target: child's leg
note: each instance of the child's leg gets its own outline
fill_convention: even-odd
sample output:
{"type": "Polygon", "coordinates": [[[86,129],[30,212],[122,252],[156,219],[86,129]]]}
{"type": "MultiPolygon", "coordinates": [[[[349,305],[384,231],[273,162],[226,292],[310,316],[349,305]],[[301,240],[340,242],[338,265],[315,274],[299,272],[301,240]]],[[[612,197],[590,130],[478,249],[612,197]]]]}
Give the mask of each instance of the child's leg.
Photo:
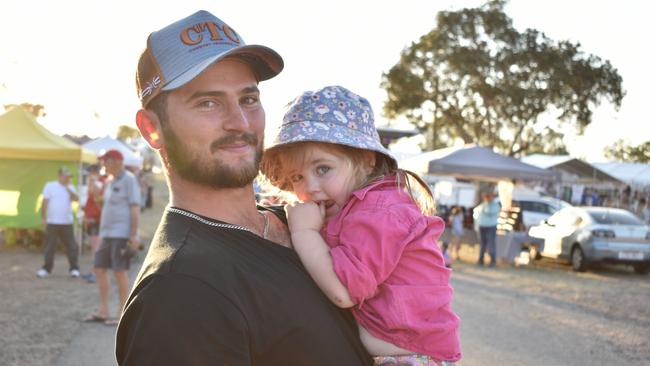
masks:
{"type": "Polygon", "coordinates": [[[453,362],[436,360],[428,356],[424,355],[412,354],[413,355],[390,356],[382,356],[374,357],[374,365],[377,366],[453,366],[456,364],[453,362]]]}

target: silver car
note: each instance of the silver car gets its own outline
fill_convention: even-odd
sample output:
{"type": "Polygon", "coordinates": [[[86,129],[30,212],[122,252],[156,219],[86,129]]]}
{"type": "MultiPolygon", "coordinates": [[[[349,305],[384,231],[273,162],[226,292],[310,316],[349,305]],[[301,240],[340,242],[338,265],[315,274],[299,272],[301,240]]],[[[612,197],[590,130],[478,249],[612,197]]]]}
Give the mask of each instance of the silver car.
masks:
{"type": "Polygon", "coordinates": [[[584,271],[590,263],[600,262],[619,263],[632,265],[636,273],[647,274],[650,269],[650,226],[645,224],[631,212],[621,209],[602,207],[572,207],[561,209],[539,225],[529,228],[529,236],[543,239],[543,245],[534,249],[542,256],[569,260],[574,271],[584,271]]]}

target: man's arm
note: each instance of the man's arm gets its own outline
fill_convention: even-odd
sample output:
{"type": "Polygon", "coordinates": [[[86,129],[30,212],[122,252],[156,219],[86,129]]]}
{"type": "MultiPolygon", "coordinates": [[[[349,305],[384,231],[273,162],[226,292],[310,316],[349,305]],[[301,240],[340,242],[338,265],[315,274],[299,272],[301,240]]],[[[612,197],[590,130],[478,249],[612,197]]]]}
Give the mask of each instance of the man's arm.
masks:
{"type": "Polygon", "coordinates": [[[130,244],[133,249],[139,249],[140,245],[140,241],[139,237],[138,232],[139,219],[140,209],[139,205],[133,205],[133,203],[130,207],[130,231],[129,238],[130,244]]]}
{"type": "Polygon", "coordinates": [[[134,175],[133,178],[130,182],[129,187],[128,196],[130,211],[130,231],[129,238],[131,247],[136,250],[140,248],[140,242],[138,234],[138,230],[141,198],[140,193],[139,185],[137,179],[134,175]]]}
{"type": "Polygon", "coordinates": [[[70,197],[70,200],[74,202],[78,201],[79,200],[79,196],[78,195],[75,191],[70,185],[66,185],[65,187],[70,197]]]}
{"type": "Polygon", "coordinates": [[[46,226],[47,224],[47,211],[49,199],[44,198],[42,201],[41,210],[41,222],[43,226],[46,226]]]}

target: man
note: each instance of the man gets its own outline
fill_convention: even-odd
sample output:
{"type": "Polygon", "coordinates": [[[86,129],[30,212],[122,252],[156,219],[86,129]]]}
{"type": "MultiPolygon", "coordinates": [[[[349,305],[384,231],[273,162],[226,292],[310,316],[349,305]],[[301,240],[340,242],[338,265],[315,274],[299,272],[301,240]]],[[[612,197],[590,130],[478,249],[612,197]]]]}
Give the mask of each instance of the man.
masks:
{"type": "Polygon", "coordinates": [[[482,197],[482,203],[474,209],[477,213],[477,218],[479,230],[480,250],[478,262],[478,265],[483,266],[486,249],[490,256],[490,267],[496,266],[496,230],[500,209],[500,204],[492,192],[483,192],[482,197]]]}
{"type": "Polygon", "coordinates": [[[98,311],[84,320],[91,322],[102,322],[107,325],[117,325],[117,317],[111,317],[108,306],[110,285],[107,270],[112,269],[116,280],[119,294],[119,314],[125,305],[129,290],[128,272],[130,265],[130,258],[140,245],[138,235],[138,225],[140,209],[140,192],[138,180],[133,174],[124,168],[123,156],[119,150],[112,149],[105,152],[100,158],[109,177],[104,188],[99,233],[101,243],[94,256],[94,270],[99,290],[99,296],[100,302],[98,311]]]}
{"type": "Polygon", "coordinates": [[[136,114],[136,122],[143,136],[162,158],[170,191],[170,205],[164,214],[120,322],[117,335],[116,355],[119,365],[368,365],[373,363],[359,341],[357,329],[349,313],[331,304],[311,279],[292,250],[284,217],[256,206],[252,182],[257,174],[264,134],[265,118],[257,84],[278,74],[283,69],[283,61],[275,51],[263,46],[247,46],[232,28],[208,12],[201,11],[151,34],[139,62],[137,80],[143,108],[136,114]]]}
{"type": "Polygon", "coordinates": [[[42,223],[45,228],[45,261],[43,267],[37,271],[36,275],[40,278],[48,277],[51,273],[54,265],[54,256],[58,240],[64,242],[67,248],[67,254],[69,265],[69,273],[71,277],[76,278],[80,276],[78,261],[78,248],[73,231],[73,213],[71,205],[73,201],[78,201],[78,196],[74,187],[71,183],[71,171],[65,166],[61,166],[58,171],[58,180],[46,183],[43,192],[43,199],[41,209],[42,223]]]}

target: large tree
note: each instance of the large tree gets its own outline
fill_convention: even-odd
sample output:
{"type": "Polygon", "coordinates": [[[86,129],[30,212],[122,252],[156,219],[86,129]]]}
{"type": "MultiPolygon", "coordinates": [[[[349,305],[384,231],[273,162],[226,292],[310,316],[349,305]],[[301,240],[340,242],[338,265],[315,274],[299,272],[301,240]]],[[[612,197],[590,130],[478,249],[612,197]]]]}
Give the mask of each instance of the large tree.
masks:
{"type": "Polygon", "coordinates": [[[117,139],[124,141],[128,141],[132,139],[140,137],[140,134],[138,129],[125,125],[120,125],[118,128],[117,135],[117,139]]]}
{"type": "Polygon", "coordinates": [[[4,106],[5,110],[7,110],[14,107],[21,107],[28,112],[32,114],[36,117],[43,117],[46,115],[45,108],[43,105],[39,104],[34,104],[27,102],[23,102],[25,103],[15,104],[5,104],[4,106]]]}
{"type": "Polygon", "coordinates": [[[481,7],[437,13],[437,27],[402,51],[399,62],[383,75],[381,85],[387,92],[388,98],[384,106],[384,113],[390,118],[405,116],[420,129],[433,131],[429,136],[428,149],[450,144],[455,138],[494,147],[501,152],[513,156],[534,152],[558,153],[566,150],[562,138],[567,125],[580,135],[591,122],[593,109],[605,98],[618,109],[623,98],[622,79],[610,63],[596,56],[583,54],[579,45],[566,41],[555,42],[539,31],[530,28],[520,33],[513,27],[511,19],[504,12],[505,1],[490,1],[481,7]],[[553,123],[545,123],[540,116],[547,112],[557,115],[553,123]]]}
{"type": "Polygon", "coordinates": [[[650,163],[650,141],[634,146],[628,141],[621,139],[619,139],[612,145],[605,148],[604,153],[606,158],[623,162],[646,163],[650,163]]]}

